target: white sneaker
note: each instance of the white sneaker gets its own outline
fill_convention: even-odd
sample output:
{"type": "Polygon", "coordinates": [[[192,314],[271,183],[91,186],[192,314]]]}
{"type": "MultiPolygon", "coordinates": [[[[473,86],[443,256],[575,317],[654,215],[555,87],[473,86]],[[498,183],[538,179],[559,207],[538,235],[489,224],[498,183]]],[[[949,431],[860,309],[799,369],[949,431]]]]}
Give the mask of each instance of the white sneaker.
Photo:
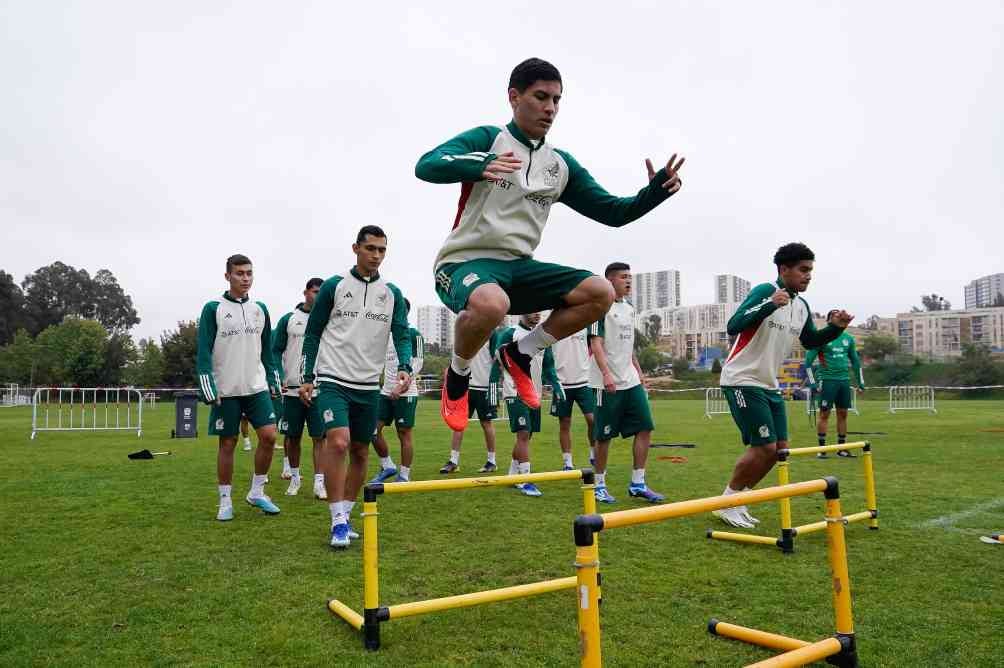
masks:
{"type": "Polygon", "coordinates": [[[298,494],[301,484],[301,478],[292,479],[287,489],[285,494],[288,496],[295,496],[298,494]]]}
{"type": "Polygon", "coordinates": [[[233,519],[233,507],[231,502],[226,504],[221,504],[218,509],[217,520],[220,521],[229,521],[233,519]]]}
{"type": "Polygon", "coordinates": [[[245,451],[250,451],[252,450],[252,446],[251,442],[249,438],[245,438],[244,440],[243,449],[245,451]]]}
{"type": "Polygon", "coordinates": [[[288,468],[284,468],[281,474],[281,479],[286,480],[288,480],[292,479],[292,473],[291,469],[288,468]]]}
{"type": "Polygon", "coordinates": [[[747,521],[757,526],[760,522],[760,520],[750,515],[746,506],[743,506],[736,509],[740,511],[741,516],[747,521]]]}
{"type": "Polygon", "coordinates": [[[315,484],[313,489],[315,498],[321,500],[326,500],[328,498],[325,485],[323,483],[319,484],[315,484]]]}
{"type": "Polygon", "coordinates": [[[755,528],[755,525],[745,519],[742,515],[738,508],[726,508],[720,510],[712,511],[712,514],[720,519],[724,523],[734,527],[750,529],[755,528]]]}

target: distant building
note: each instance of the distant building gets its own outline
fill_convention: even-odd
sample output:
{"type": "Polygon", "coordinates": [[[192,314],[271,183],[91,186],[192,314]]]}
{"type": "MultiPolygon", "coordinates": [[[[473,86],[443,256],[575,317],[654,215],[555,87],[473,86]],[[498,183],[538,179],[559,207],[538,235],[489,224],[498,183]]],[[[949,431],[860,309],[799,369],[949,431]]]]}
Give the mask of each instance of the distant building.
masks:
{"type": "Polygon", "coordinates": [[[738,303],[707,304],[672,308],[657,309],[638,313],[636,317],[636,327],[643,332],[647,331],[646,327],[652,315],[657,315],[660,320],[660,338],[662,343],[668,343],[671,355],[697,361],[701,359],[708,348],[717,348],[727,352],[729,348],[729,338],[726,330],[728,321],[738,308],[738,303]]]}
{"type": "Polygon", "coordinates": [[[654,272],[634,273],[633,276],[631,300],[637,312],[666,308],[678,307],[681,303],[680,278],[680,272],[675,270],[663,270],[654,272]]]}
{"type": "Polygon", "coordinates": [[[896,316],[896,334],[900,344],[900,352],[935,359],[942,359],[961,355],[963,346],[970,344],[982,345],[996,351],[1004,351],[1004,306],[959,310],[901,313],[896,316]]]}
{"type": "Polygon", "coordinates": [[[416,326],[425,341],[426,345],[436,345],[442,350],[452,350],[454,339],[454,324],[457,317],[445,306],[420,306],[417,311],[417,322],[416,326]]]}
{"type": "Polygon", "coordinates": [[[976,279],[967,284],[964,289],[966,310],[992,307],[999,298],[1004,300],[1004,273],[997,273],[976,279]]]}
{"type": "Polygon", "coordinates": [[[750,282],[740,277],[733,275],[724,274],[715,276],[715,303],[720,304],[725,304],[737,302],[742,302],[749,294],[751,287],[750,282]]]}

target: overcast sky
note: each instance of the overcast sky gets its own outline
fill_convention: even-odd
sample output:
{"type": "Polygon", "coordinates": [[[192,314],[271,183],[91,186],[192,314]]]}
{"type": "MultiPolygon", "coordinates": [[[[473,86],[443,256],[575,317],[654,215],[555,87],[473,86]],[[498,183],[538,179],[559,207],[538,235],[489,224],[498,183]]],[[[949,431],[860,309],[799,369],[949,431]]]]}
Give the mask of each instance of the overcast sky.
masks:
{"type": "Polygon", "coordinates": [[[56,259],[93,272],[108,267],[133,298],[142,321],[133,334],[146,337],[198,316],[202,304],[224,291],[224,257],[242,251],[255,261],[255,294],[277,317],[296,303],[307,277],[344,271],[352,262],[350,243],[361,224],[378,223],[389,233],[389,249],[383,272],[417,305],[437,303],[430,265],[453,220],[460,186],[420,183],[412,171],[421,153],[470,126],[508,122],[506,84],[513,65],[531,55],[551,60],[562,71],[566,91],[549,141],[571,152],[611,193],[631,194],[645,183],[644,157],[663,163],[674,151],[686,155],[683,190],[648,216],[621,230],[606,228],[557,205],[535,257],[599,271],[611,260],[627,260],[637,270],[679,269],[684,305],[713,302],[713,274],[736,273],[756,283],[771,279],[773,250],[786,241],[805,241],[817,252],[817,275],[806,297],[817,312],[840,305],[863,318],[906,310],[925,292],[937,292],[961,307],[965,282],[1004,269],[1004,11],[1000,2],[930,3],[904,2],[613,2],[596,12],[586,3],[433,3],[435,11],[397,3],[54,2],[1,0],[0,10],[0,267],[19,279],[56,259]]]}

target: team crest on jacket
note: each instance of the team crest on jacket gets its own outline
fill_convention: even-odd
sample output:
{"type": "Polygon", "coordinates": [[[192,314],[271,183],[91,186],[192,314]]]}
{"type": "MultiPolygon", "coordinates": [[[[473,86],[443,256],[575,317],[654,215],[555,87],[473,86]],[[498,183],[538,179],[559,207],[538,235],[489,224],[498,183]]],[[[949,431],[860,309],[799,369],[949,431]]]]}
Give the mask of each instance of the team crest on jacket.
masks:
{"type": "Polygon", "coordinates": [[[560,171],[559,164],[556,159],[552,164],[546,167],[544,171],[544,181],[547,186],[555,186],[558,184],[560,171]]]}
{"type": "Polygon", "coordinates": [[[762,425],[759,429],[759,433],[762,438],[766,438],[770,436],[770,428],[766,425],[762,425]]]}
{"type": "Polygon", "coordinates": [[[382,307],[386,304],[388,297],[388,291],[384,290],[377,298],[377,304],[382,307]]]}

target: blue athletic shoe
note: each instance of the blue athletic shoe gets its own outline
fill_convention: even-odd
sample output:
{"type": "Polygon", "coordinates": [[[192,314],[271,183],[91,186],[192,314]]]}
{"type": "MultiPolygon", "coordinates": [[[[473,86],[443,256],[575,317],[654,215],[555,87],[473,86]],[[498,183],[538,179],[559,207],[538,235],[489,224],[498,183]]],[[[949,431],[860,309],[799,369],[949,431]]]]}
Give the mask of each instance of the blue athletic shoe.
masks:
{"type": "Polygon", "coordinates": [[[360,534],[354,530],[350,521],[345,525],[348,527],[347,532],[348,538],[352,540],[356,540],[360,538],[360,534]]]}
{"type": "Polygon", "coordinates": [[[342,549],[347,548],[350,544],[349,528],[347,524],[341,523],[332,526],[330,536],[330,547],[337,549],[342,549]]]}
{"type": "Polygon", "coordinates": [[[276,515],[280,513],[280,509],[274,504],[268,496],[264,495],[256,497],[251,497],[250,494],[246,498],[246,502],[253,507],[256,507],[262,510],[265,514],[272,515],[276,515]]]}
{"type": "Polygon", "coordinates": [[[595,487],[594,492],[595,499],[599,502],[608,504],[612,504],[616,502],[616,499],[609,492],[605,485],[599,485],[595,487]]]}
{"type": "Polygon", "coordinates": [[[655,492],[648,488],[646,484],[635,484],[633,483],[629,485],[628,490],[629,496],[643,499],[652,503],[658,503],[665,500],[665,496],[655,492]]]}
{"type": "Polygon", "coordinates": [[[565,465],[564,467],[563,465],[562,471],[571,471],[576,469],[572,466],[565,465]]]}
{"type": "Polygon", "coordinates": [[[394,477],[398,474],[398,470],[393,467],[389,468],[384,468],[380,470],[376,476],[369,481],[370,484],[383,483],[394,477]]]}
{"type": "Polygon", "coordinates": [[[532,483],[522,483],[516,485],[516,488],[521,491],[525,495],[531,497],[538,497],[542,496],[542,492],[532,483]]]}
{"type": "Polygon", "coordinates": [[[218,513],[216,519],[219,521],[229,521],[233,519],[233,508],[231,503],[227,505],[221,505],[218,510],[218,513]]]}

